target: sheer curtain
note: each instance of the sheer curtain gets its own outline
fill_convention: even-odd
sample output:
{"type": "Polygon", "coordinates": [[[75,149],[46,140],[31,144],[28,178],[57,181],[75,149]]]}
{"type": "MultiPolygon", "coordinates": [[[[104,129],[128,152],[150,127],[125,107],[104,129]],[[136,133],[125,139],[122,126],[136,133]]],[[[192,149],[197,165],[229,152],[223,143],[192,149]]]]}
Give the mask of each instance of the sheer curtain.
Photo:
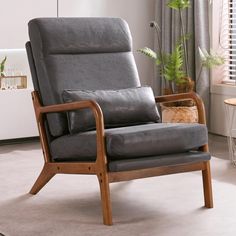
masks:
{"type": "MultiPolygon", "coordinates": [[[[191,37],[187,42],[187,49],[189,65],[189,74],[192,79],[195,80],[199,72],[200,66],[200,60],[199,56],[198,47],[204,48],[209,51],[210,47],[209,32],[209,2],[206,0],[191,0],[191,6],[187,9],[184,10],[184,19],[186,32],[190,33],[191,37]]],[[[176,42],[180,37],[180,24],[178,15],[178,11],[172,10],[166,6],[169,0],[156,0],[156,20],[161,29],[162,34],[161,37],[161,41],[162,47],[164,52],[170,52],[173,48],[176,42]]],[[[196,90],[203,100],[205,104],[206,112],[209,121],[210,91],[210,77],[208,69],[203,69],[200,80],[196,84],[196,90]]],[[[161,94],[164,85],[163,80],[160,76],[159,70],[156,74],[156,87],[158,94],[161,94]]]]}

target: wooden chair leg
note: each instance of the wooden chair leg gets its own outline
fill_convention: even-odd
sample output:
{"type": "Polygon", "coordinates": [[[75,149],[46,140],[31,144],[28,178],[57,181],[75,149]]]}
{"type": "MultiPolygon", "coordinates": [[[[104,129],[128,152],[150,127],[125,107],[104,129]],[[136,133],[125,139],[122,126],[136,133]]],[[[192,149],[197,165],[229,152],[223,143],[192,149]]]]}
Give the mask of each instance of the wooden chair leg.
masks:
{"type": "Polygon", "coordinates": [[[55,174],[56,173],[54,173],[48,168],[46,164],[45,164],[40,174],[30,191],[30,194],[37,194],[50,180],[55,174]]]}
{"type": "Polygon", "coordinates": [[[101,197],[102,205],[103,217],[103,221],[104,225],[112,225],[112,212],[111,207],[110,194],[110,190],[109,185],[108,176],[106,173],[104,174],[101,173],[97,175],[99,181],[101,197]]]}
{"type": "Polygon", "coordinates": [[[210,161],[207,161],[206,163],[206,167],[202,172],[203,183],[204,193],[205,207],[208,208],[213,208],[213,200],[212,189],[211,174],[210,165],[210,161]]]}

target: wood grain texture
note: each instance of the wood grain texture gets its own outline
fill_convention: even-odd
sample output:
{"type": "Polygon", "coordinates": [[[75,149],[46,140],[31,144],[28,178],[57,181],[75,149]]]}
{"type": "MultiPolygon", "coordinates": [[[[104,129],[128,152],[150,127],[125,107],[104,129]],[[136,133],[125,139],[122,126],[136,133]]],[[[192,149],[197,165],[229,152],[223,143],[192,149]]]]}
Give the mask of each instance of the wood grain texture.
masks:
{"type": "Polygon", "coordinates": [[[212,187],[211,174],[210,165],[210,161],[209,161],[205,163],[205,167],[202,171],[203,186],[204,194],[205,207],[208,208],[213,208],[213,198],[212,187]]]}
{"type": "Polygon", "coordinates": [[[30,191],[30,194],[37,194],[50,180],[55,174],[48,166],[46,162],[40,174],[30,191]]]}
{"type": "Polygon", "coordinates": [[[236,106],[236,98],[232,98],[224,100],[224,103],[228,105],[235,106],[236,106]]]}
{"type": "Polygon", "coordinates": [[[109,182],[108,173],[104,172],[102,173],[97,174],[97,177],[99,182],[101,198],[102,205],[103,219],[103,223],[106,225],[111,225],[113,224],[112,219],[112,212],[110,196],[110,191],[109,182]]]}
{"type": "Polygon", "coordinates": [[[173,174],[178,173],[202,170],[206,167],[205,166],[204,162],[200,162],[196,163],[191,163],[178,165],[150,168],[138,170],[125,171],[119,172],[109,172],[109,182],[117,182],[130,180],[135,179],[151,177],[165,175],[173,174]]]}
{"type": "MultiPolygon", "coordinates": [[[[99,105],[94,101],[84,101],[62,104],[46,106],[42,106],[40,101],[38,92],[34,91],[32,95],[37,124],[39,130],[40,140],[43,152],[45,164],[38,178],[30,191],[31,194],[35,194],[39,192],[55,174],[88,174],[97,176],[99,183],[102,203],[103,219],[103,223],[106,225],[112,225],[112,214],[109,183],[156,176],[193,171],[202,170],[205,205],[207,207],[213,207],[211,184],[210,167],[209,162],[202,162],[178,165],[176,166],[168,166],[145,169],[131,171],[117,172],[108,172],[108,161],[106,156],[105,143],[104,120],[102,111],[99,105]],[[84,108],[90,108],[93,112],[95,118],[96,124],[97,157],[95,162],[54,162],[51,157],[48,140],[47,139],[46,130],[44,126],[45,116],[46,113],[62,112],[79,109],[83,109],[84,108]]],[[[198,110],[200,123],[205,124],[205,116],[203,103],[196,93],[185,93],[187,94],[182,94],[162,96],[156,98],[156,102],[162,103],[172,101],[186,100],[190,99],[194,100],[198,110]]],[[[205,152],[208,152],[208,145],[204,145],[199,149],[205,152]]]]}

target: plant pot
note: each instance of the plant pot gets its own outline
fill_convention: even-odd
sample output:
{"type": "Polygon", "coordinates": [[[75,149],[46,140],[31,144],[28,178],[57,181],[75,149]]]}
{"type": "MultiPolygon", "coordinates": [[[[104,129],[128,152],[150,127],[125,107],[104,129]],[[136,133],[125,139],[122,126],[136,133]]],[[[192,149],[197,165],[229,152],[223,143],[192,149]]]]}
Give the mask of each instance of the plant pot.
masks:
{"type": "Polygon", "coordinates": [[[177,84],[177,93],[185,93],[193,91],[194,89],[195,84],[193,80],[189,77],[186,77],[182,78],[182,80],[183,82],[179,84],[177,84]]]}
{"type": "MultiPolygon", "coordinates": [[[[164,88],[163,90],[163,94],[166,95],[184,93],[188,93],[194,91],[194,88],[195,84],[193,80],[189,77],[185,77],[181,79],[182,81],[183,82],[175,85],[175,89],[174,94],[172,90],[168,88],[164,88]]],[[[184,106],[191,107],[195,105],[193,101],[192,100],[189,100],[185,101],[171,102],[165,103],[165,106],[172,107],[180,107],[184,106]]]]}
{"type": "Polygon", "coordinates": [[[198,114],[197,107],[195,106],[188,107],[186,106],[181,106],[177,107],[175,106],[171,107],[163,105],[161,105],[162,117],[162,122],[167,123],[197,123],[198,121],[198,114]]]}
{"type": "MultiPolygon", "coordinates": [[[[189,77],[182,78],[183,81],[186,81],[182,83],[177,85],[176,87],[177,91],[177,93],[186,93],[194,91],[194,88],[195,84],[193,80],[189,77]]],[[[185,106],[190,107],[194,106],[194,102],[191,100],[187,100],[189,101],[184,101],[178,102],[178,106],[185,106]]]]}

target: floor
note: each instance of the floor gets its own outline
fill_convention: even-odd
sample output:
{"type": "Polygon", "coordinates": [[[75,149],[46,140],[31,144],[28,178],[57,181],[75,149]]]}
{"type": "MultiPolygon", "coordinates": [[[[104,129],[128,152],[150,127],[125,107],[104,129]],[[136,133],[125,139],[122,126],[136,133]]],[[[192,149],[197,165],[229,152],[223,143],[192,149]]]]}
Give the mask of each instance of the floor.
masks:
{"type": "Polygon", "coordinates": [[[211,154],[215,157],[224,159],[228,160],[229,155],[227,139],[226,137],[212,134],[209,134],[209,149],[211,154]]]}
{"type": "Polygon", "coordinates": [[[201,173],[197,172],[188,173],[157,177],[113,184],[111,186],[111,194],[114,225],[110,227],[102,225],[102,218],[99,191],[97,180],[93,176],[77,175],[56,175],[35,197],[27,193],[37,177],[43,165],[42,153],[38,141],[34,141],[22,144],[6,145],[0,145],[0,232],[6,236],[67,236],[111,236],[174,236],[200,236],[236,236],[236,169],[228,160],[227,139],[221,136],[209,135],[209,142],[210,150],[213,156],[211,163],[213,180],[214,209],[204,209],[203,204],[201,173]]]}

